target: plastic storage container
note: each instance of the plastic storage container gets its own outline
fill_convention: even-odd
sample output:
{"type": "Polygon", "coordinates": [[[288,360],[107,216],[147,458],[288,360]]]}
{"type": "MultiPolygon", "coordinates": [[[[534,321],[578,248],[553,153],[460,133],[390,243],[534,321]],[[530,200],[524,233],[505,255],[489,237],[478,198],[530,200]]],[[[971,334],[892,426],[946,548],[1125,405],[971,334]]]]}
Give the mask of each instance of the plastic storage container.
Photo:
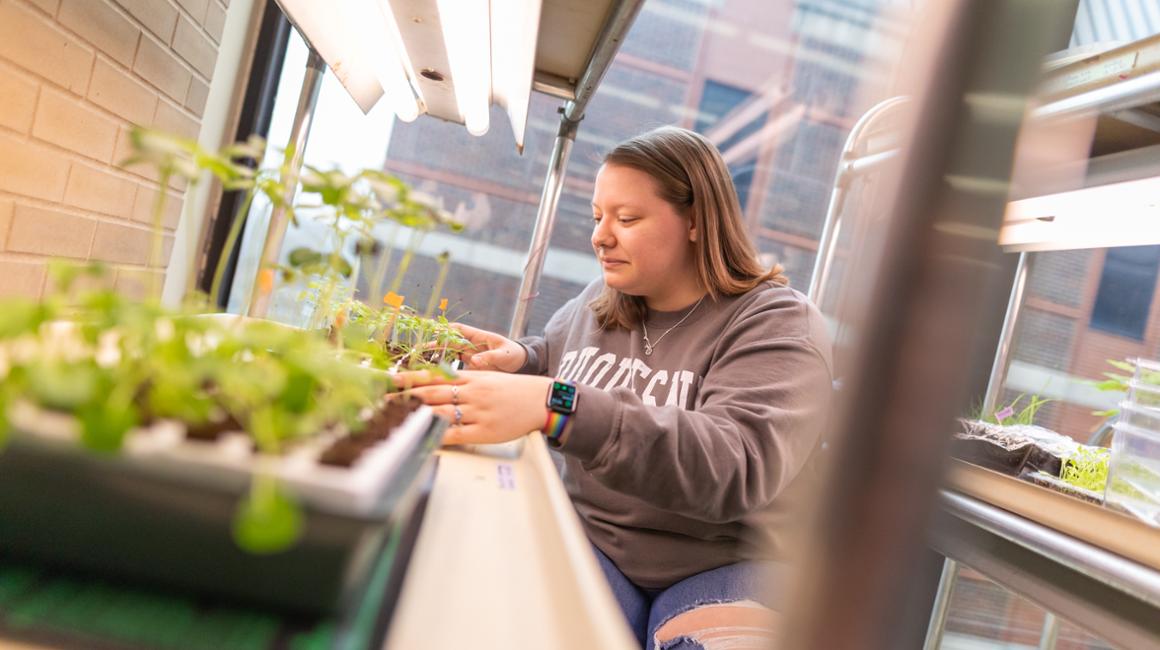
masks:
{"type": "Polygon", "coordinates": [[[1142,409],[1135,405],[1126,404],[1120,420],[1113,425],[1115,432],[1112,445],[1105,499],[1107,504],[1117,506],[1152,525],[1160,527],[1160,433],[1132,424],[1143,422],[1144,417],[1155,417],[1148,412],[1154,409],[1142,409]]]}
{"type": "Polygon", "coordinates": [[[1137,405],[1156,408],[1160,408],[1160,386],[1153,385],[1134,378],[1129,383],[1128,398],[1127,402],[1137,405]]]}
{"type": "Polygon", "coordinates": [[[1132,361],[1135,367],[1134,379],[1138,382],[1155,386],[1160,386],[1160,361],[1142,358],[1137,358],[1132,361]]]}
{"type": "Polygon", "coordinates": [[[1125,401],[1119,404],[1120,414],[1118,421],[1142,430],[1160,438],[1160,407],[1154,407],[1125,401]]]}

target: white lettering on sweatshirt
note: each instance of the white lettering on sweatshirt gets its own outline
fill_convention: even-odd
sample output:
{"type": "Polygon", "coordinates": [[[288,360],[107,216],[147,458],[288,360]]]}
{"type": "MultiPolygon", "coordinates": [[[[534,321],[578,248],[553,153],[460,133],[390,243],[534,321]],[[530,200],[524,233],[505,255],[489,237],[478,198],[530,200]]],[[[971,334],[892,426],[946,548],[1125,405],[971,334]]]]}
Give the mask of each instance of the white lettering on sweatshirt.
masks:
{"type": "Polygon", "coordinates": [[[605,353],[597,356],[598,348],[593,345],[577,350],[569,350],[562,355],[558,375],[562,379],[596,387],[606,391],[619,387],[628,387],[641,396],[645,405],[657,406],[659,394],[667,384],[668,390],[663,405],[677,405],[686,410],[690,409],[691,387],[701,379],[693,372],[688,370],[653,369],[642,360],[634,357],[619,357],[613,353],[605,353]],[[605,378],[614,367],[615,371],[606,381],[605,378]]]}

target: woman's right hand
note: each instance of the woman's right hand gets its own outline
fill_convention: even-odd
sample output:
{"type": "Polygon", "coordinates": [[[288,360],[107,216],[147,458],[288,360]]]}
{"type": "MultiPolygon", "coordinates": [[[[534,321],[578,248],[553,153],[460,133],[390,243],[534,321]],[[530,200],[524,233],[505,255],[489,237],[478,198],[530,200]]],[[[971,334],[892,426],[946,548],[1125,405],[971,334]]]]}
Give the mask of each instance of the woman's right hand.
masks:
{"type": "Polygon", "coordinates": [[[525,348],[518,343],[498,334],[459,323],[452,323],[452,327],[471,343],[471,347],[461,350],[461,357],[468,369],[479,370],[495,370],[511,373],[516,371],[527,362],[527,354],[525,348]]]}

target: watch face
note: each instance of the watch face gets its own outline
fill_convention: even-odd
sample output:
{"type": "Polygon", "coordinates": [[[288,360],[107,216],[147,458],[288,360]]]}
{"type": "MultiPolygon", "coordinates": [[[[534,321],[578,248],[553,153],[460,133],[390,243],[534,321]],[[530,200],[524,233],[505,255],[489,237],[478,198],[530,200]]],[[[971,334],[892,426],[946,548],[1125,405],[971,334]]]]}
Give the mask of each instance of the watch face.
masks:
{"type": "Polygon", "coordinates": [[[548,407],[554,411],[567,414],[573,413],[575,409],[577,390],[574,384],[554,381],[548,397],[548,407]]]}

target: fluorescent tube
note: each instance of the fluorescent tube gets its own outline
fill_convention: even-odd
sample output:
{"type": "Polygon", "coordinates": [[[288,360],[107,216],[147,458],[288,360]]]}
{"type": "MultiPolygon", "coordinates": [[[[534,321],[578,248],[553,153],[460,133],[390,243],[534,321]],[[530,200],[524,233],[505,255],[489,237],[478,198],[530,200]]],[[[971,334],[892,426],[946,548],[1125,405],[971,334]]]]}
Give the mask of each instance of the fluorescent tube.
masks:
{"type": "Polygon", "coordinates": [[[474,135],[483,135],[488,131],[491,94],[490,12],[488,0],[437,0],[439,17],[450,67],[453,86],[459,111],[468,131],[474,135]]]}
{"type": "Polygon", "coordinates": [[[497,101],[506,108],[518,149],[522,153],[533,82],[535,56],[542,3],[541,0],[491,0],[491,31],[492,91],[497,101]]]}

